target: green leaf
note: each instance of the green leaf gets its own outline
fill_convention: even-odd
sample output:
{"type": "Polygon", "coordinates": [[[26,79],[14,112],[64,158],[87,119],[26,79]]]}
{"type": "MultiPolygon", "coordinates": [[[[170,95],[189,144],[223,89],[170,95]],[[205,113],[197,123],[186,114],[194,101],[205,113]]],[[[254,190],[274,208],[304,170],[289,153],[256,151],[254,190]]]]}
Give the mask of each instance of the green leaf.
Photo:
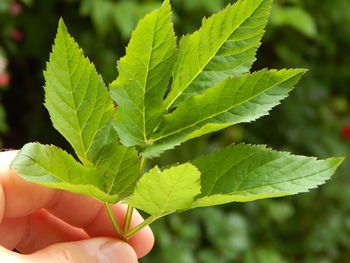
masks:
{"type": "Polygon", "coordinates": [[[220,130],[237,123],[252,121],[266,114],[283,99],[288,96],[289,93],[305,71],[301,69],[293,70],[264,70],[250,74],[229,78],[202,94],[188,98],[173,112],[164,116],[152,140],[154,144],[146,148],[143,153],[144,156],[151,157],[157,155],[163,151],[188,140],[208,133],[220,130]]]}
{"type": "Polygon", "coordinates": [[[95,139],[91,145],[87,156],[89,160],[91,160],[95,167],[96,165],[99,161],[102,153],[105,147],[109,147],[109,145],[114,144],[119,144],[118,141],[118,136],[116,131],[113,127],[112,125],[112,121],[111,121],[104,127],[99,130],[96,135],[95,139]]]}
{"type": "Polygon", "coordinates": [[[188,163],[161,171],[157,166],[144,175],[139,181],[136,186],[135,191],[131,198],[127,203],[146,212],[151,215],[156,216],[161,216],[169,213],[188,208],[193,201],[194,197],[200,193],[200,173],[196,167],[188,163]]]}
{"type": "Polygon", "coordinates": [[[117,133],[110,122],[109,124],[99,131],[96,137],[97,138],[91,147],[91,153],[89,156],[93,163],[95,168],[99,171],[104,178],[105,187],[104,189],[107,194],[118,193],[119,195],[118,201],[132,194],[137,180],[141,177],[140,168],[140,160],[137,152],[134,148],[121,145],[118,142],[118,138],[117,133]]]}
{"type": "Polygon", "coordinates": [[[91,4],[92,5],[91,12],[91,16],[90,16],[95,27],[97,32],[101,34],[102,35],[106,35],[113,27],[112,28],[112,23],[114,4],[112,1],[108,0],[93,0],[91,4]]]}
{"type": "Polygon", "coordinates": [[[159,8],[160,4],[159,2],[145,2],[141,5],[136,1],[126,1],[124,2],[119,2],[115,3],[114,11],[113,16],[115,23],[119,30],[123,39],[129,40],[132,30],[137,26],[138,20],[154,9],[159,8]]]}
{"type": "Polygon", "coordinates": [[[271,17],[271,23],[275,26],[283,26],[288,25],[292,27],[296,30],[302,33],[306,36],[312,38],[316,38],[318,34],[317,30],[317,26],[314,17],[309,13],[305,10],[300,7],[294,6],[289,7],[281,6],[275,3],[271,17]]]}
{"type": "Polygon", "coordinates": [[[323,160],[317,160],[309,157],[290,155],[289,153],[273,151],[262,146],[256,146],[241,144],[237,145],[232,145],[224,149],[209,155],[197,159],[192,163],[201,171],[201,188],[202,192],[196,199],[192,206],[193,207],[209,206],[231,202],[243,202],[266,198],[285,196],[305,192],[322,184],[332,176],[337,168],[343,160],[343,158],[335,158],[323,160]]]}
{"type": "Polygon", "coordinates": [[[15,168],[20,176],[26,180],[50,187],[54,188],[67,190],[74,193],[82,194],[93,197],[102,201],[106,201],[112,203],[116,203],[132,193],[136,181],[139,177],[139,162],[137,152],[133,149],[121,145],[111,144],[105,146],[101,152],[96,168],[88,167],[84,166],[67,153],[59,148],[52,146],[42,145],[38,143],[29,143],[24,146],[13,161],[11,167],[15,168]]]}
{"type": "Polygon", "coordinates": [[[117,114],[117,121],[115,125],[122,143],[128,146],[139,145],[144,145],[148,143],[149,136],[159,121],[161,116],[165,111],[163,99],[171,74],[171,70],[176,58],[176,41],[171,20],[170,2],[166,0],[163,4],[161,8],[154,11],[141,20],[133,33],[129,44],[126,50],[126,55],[118,63],[119,76],[111,85],[111,91],[112,97],[118,105],[117,114]]]}
{"type": "Polygon", "coordinates": [[[101,142],[102,148],[101,146],[100,151],[96,151],[98,154],[94,160],[95,168],[100,172],[100,176],[104,177],[104,191],[109,195],[113,195],[118,194],[118,201],[130,196],[133,192],[136,183],[141,176],[140,169],[140,160],[138,156],[138,152],[134,148],[121,145],[117,142],[117,135],[114,129],[110,128],[111,131],[106,136],[105,142],[101,142]]]}
{"type": "Polygon", "coordinates": [[[76,193],[91,196],[101,200],[116,201],[116,197],[109,196],[103,192],[103,177],[101,177],[95,169],[86,167],[79,163],[70,155],[59,148],[52,146],[43,145],[36,143],[29,143],[24,146],[18,154],[12,163],[11,166],[17,170],[17,174],[28,181],[37,183],[46,186],[54,188],[67,190],[76,193]]]}
{"type": "Polygon", "coordinates": [[[173,81],[171,90],[165,101],[167,109],[173,106],[177,106],[181,101],[190,96],[202,93],[207,89],[219,83],[230,76],[236,76],[248,72],[252,64],[255,60],[255,53],[260,44],[269,15],[272,1],[270,0],[239,0],[233,6],[229,5],[223,10],[204,20],[201,28],[193,34],[185,36],[181,39],[178,59],[174,67],[173,76],[173,81]]]}
{"type": "Polygon", "coordinates": [[[95,68],[85,56],[74,40],[68,33],[63,21],[64,20],[60,20],[57,34],[46,72],[44,73],[46,82],[45,91],[45,105],[48,110],[54,126],[70,143],[81,161],[86,165],[90,165],[90,161],[88,157],[90,148],[96,137],[97,132],[106,125],[111,118],[114,111],[113,103],[100,75],[96,72],[95,68]]]}

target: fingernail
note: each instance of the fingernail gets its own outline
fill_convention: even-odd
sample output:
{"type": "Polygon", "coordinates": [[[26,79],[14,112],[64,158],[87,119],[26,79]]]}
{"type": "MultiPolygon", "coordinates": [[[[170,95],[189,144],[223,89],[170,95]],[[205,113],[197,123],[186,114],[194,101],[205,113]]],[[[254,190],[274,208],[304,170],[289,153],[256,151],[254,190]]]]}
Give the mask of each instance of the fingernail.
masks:
{"type": "Polygon", "coordinates": [[[119,242],[109,241],[101,246],[99,250],[100,253],[101,263],[136,263],[138,262],[136,254],[132,247],[127,244],[123,242],[119,242]]]}

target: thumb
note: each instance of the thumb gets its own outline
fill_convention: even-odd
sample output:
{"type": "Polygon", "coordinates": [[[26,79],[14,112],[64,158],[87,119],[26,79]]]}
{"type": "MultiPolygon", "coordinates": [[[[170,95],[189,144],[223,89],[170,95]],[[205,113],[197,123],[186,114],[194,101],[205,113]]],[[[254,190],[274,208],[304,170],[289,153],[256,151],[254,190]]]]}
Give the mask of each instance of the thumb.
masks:
{"type": "Polygon", "coordinates": [[[13,263],[24,263],[26,262],[23,256],[18,254],[18,253],[13,252],[8,250],[1,246],[0,247],[0,262],[13,263]]]}
{"type": "Polygon", "coordinates": [[[58,243],[38,251],[33,254],[24,256],[22,255],[13,255],[16,254],[8,251],[6,251],[2,254],[3,250],[0,250],[0,262],[19,263],[97,263],[137,263],[137,257],[132,247],[126,243],[112,238],[93,238],[87,240],[63,243],[58,243]],[[4,262],[2,257],[4,254],[4,259],[10,259],[4,262]]]}

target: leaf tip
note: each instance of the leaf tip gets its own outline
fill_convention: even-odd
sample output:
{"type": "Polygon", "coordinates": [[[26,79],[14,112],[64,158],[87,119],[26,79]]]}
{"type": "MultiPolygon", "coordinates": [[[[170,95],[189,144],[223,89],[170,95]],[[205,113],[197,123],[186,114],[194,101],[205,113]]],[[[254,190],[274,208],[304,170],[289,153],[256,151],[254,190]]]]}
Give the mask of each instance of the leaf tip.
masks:
{"type": "Polygon", "coordinates": [[[60,17],[58,25],[58,30],[60,31],[64,30],[62,31],[67,31],[67,28],[62,17],[60,17]]]}
{"type": "Polygon", "coordinates": [[[170,6],[170,0],[164,0],[162,6],[170,6]]]}
{"type": "Polygon", "coordinates": [[[301,72],[299,73],[303,75],[309,71],[311,69],[303,68],[299,68],[298,71],[301,72]]]}
{"type": "Polygon", "coordinates": [[[335,168],[336,168],[342,164],[342,162],[347,158],[345,157],[334,157],[336,158],[332,158],[326,159],[333,164],[335,168]]]}

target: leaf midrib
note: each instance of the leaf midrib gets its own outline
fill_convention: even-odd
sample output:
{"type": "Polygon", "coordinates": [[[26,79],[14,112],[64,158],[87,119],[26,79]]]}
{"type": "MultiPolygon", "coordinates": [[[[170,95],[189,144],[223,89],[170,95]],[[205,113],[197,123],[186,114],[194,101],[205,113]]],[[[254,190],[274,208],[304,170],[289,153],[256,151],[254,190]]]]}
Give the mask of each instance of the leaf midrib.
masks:
{"type": "MultiPolygon", "coordinates": [[[[193,127],[199,123],[204,122],[202,121],[208,120],[226,112],[245,103],[258,96],[262,94],[271,89],[276,87],[282,83],[296,76],[297,74],[294,75],[284,79],[272,86],[263,90],[259,93],[255,94],[257,95],[252,96],[245,100],[240,103],[233,105],[230,107],[215,114],[208,116],[204,119],[201,119],[193,123],[174,131],[156,138],[151,141],[155,142],[158,141],[162,139],[178,133],[189,128],[193,127]]],[[[199,95],[197,96],[202,96],[206,94],[204,93],[204,94],[199,95]]]]}
{"type": "Polygon", "coordinates": [[[143,113],[142,111],[143,119],[143,130],[144,140],[145,144],[147,142],[146,125],[146,110],[145,106],[146,102],[146,97],[145,99],[147,85],[148,81],[149,70],[153,52],[154,52],[154,39],[156,31],[155,30],[157,26],[158,23],[159,11],[155,14],[157,14],[154,25],[152,37],[151,47],[151,51],[149,55],[146,71],[143,88],[142,90],[143,92],[143,113]]]}
{"type": "Polygon", "coordinates": [[[59,180],[64,183],[77,186],[85,186],[87,185],[95,187],[101,191],[100,188],[95,185],[91,183],[87,184],[73,184],[73,183],[63,179],[55,174],[54,172],[50,171],[44,166],[41,163],[34,159],[30,156],[24,153],[22,153],[23,155],[29,159],[35,164],[44,170],[48,175],[52,176],[56,179],[59,180]]]}
{"type": "MultiPolygon", "coordinates": [[[[224,194],[205,195],[195,200],[196,202],[201,200],[201,199],[213,197],[217,195],[228,196],[232,196],[239,195],[238,193],[244,192],[248,194],[249,195],[242,195],[245,196],[254,196],[263,194],[267,194],[269,193],[265,193],[253,194],[249,192],[256,189],[268,187],[272,187],[276,185],[287,183],[292,183],[295,181],[306,179],[314,176],[328,171],[333,169],[338,165],[336,164],[332,165],[332,166],[321,171],[318,171],[309,175],[293,179],[286,181],[281,181],[269,184],[244,189],[224,194]]],[[[292,194],[295,192],[284,192],[287,194],[292,194]]],[[[307,189],[311,189],[315,187],[313,186],[311,187],[307,189]]],[[[324,179],[327,180],[327,179],[328,178],[324,179]]]]}
{"type": "Polygon", "coordinates": [[[121,165],[124,160],[124,158],[126,154],[128,151],[128,149],[126,149],[123,154],[121,160],[120,158],[120,162],[119,162],[117,170],[115,172],[115,176],[114,174],[113,179],[110,186],[108,192],[107,190],[107,194],[110,194],[113,188],[116,178],[118,177],[121,165]]]}
{"type": "Polygon", "coordinates": [[[82,137],[82,130],[80,126],[78,118],[77,109],[74,98],[72,87],[70,70],[69,65],[69,61],[67,53],[67,36],[69,39],[69,37],[65,31],[63,35],[64,37],[64,44],[65,60],[67,68],[68,78],[70,88],[69,92],[71,95],[72,100],[74,109],[74,115],[78,129],[79,129],[79,137],[81,144],[83,148],[83,154],[84,160],[81,160],[84,164],[86,159],[87,160],[88,160],[86,151],[86,147],[82,137]]]}
{"type": "MultiPolygon", "coordinates": [[[[311,177],[315,176],[315,175],[323,173],[334,168],[338,164],[335,164],[330,167],[320,171],[314,172],[316,173],[309,174],[309,175],[297,178],[286,181],[281,181],[270,184],[264,185],[259,186],[250,188],[244,189],[237,191],[235,191],[227,195],[234,195],[234,193],[245,192],[247,192],[256,189],[267,187],[272,187],[275,185],[286,183],[292,183],[295,181],[302,180],[311,177]]],[[[310,189],[309,187],[308,189],[310,189]]],[[[292,193],[291,191],[290,193],[292,193]]],[[[253,195],[255,195],[254,193],[253,195]]]]}

